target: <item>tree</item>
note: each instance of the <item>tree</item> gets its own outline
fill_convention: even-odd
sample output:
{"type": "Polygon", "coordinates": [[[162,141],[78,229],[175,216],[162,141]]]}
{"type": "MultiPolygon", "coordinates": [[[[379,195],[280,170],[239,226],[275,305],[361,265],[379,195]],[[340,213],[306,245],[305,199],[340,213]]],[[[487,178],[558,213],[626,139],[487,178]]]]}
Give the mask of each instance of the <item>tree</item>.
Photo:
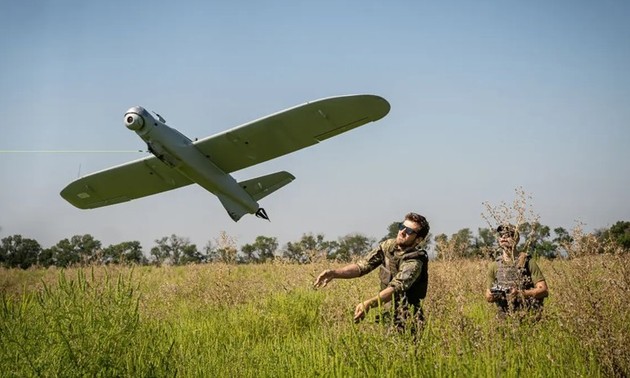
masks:
{"type": "Polygon", "coordinates": [[[53,266],[55,265],[54,252],[54,247],[50,247],[50,248],[43,249],[40,253],[38,257],[38,263],[39,265],[47,268],[48,267],[53,266]]]}
{"type": "Polygon", "coordinates": [[[376,240],[358,233],[350,234],[338,239],[338,247],[330,257],[336,260],[346,262],[350,261],[354,258],[362,255],[371,249],[376,240]]]}
{"type": "Polygon", "coordinates": [[[285,247],[283,253],[283,257],[288,260],[294,262],[300,263],[304,263],[307,261],[307,257],[305,253],[302,245],[298,242],[296,243],[288,242],[285,247]]]}
{"type": "Polygon", "coordinates": [[[2,239],[0,246],[0,263],[10,268],[18,267],[24,269],[26,269],[38,262],[38,257],[42,250],[40,244],[36,241],[32,239],[24,238],[20,235],[14,235],[2,239]]]}
{"type": "Polygon", "coordinates": [[[492,257],[496,248],[496,240],[495,231],[491,229],[487,228],[478,228],[478,236],[473,238],[472,254],[481,257],[492,257]]]}
{"type": "Polygon", "coordinates": [[[209,240],[203,248],[204,254],[204,260],[207,262],[219,262],[220,260],[220,255],[211,240],[209,240]]]}
{"type": "Polygon", "coordinates": [[[420,242],[419,246],[424,249],[428,249],[430,247],[432,243],[433,237],[432,233],[429,232],[422,242],[420,242]]]}
{"type": "Polygon", "coordinates": [[[556,246],[556,252],[560,249],[564,250],[567,257],[570,251],[571,246],[574,240],[567,230],[562,227],[558,227],[553,229],[555,236],[552,241],[556,246]]]}
{"type": "Polygon", "coordinates": [[[547,239],[550,237],[550,227],[543,225],[538,222],[531,223],[526,222],[520,225],[519,230],[520,234],[525,238],[524,244],[525,248],[523,248],[533,256],[542,256],[550,258],[555,258],[557,253],[557,245],[547,239]]]}
{"type": "Polygon", "coordinates": [[[62,267],[67,267],[76,264],[89,264],[98,261],[102,255],[101,242],[95,239],[89,234],[83,235],[76,235],[68,239],[64,239],[58,242],[55,246],[51,247],[50,253],[52,262],[57,266],[62,267]]]}
{"type": "Polygon", "coordinates": [[[472,250],[473,242],[473,237],[472,233],[469,228],[465,228],[460,230],[455,234],[451,235],[451,240],[456,253],[456,257],[471,257],[475,255],[472,250]]]}
{"type": "Polygon", "coordinates": [[[302,263],[309,262],[319,257],[323,257],[328,258],[333,255],[335,250],[338,246],[338,243],[324,240],[324,234],[318,234],[314,236],[310,234],[303,234],[301,238],[298,242],[288,242],[283,251],[283,257],[291,261],[302,263]]]}
{"type": "Polygon", "coordinates": [[[170,237],[164,237],[155,241],[157,245],[151,249],[151,254],[155,259],[157,264],[161,264],[167,262],[173,265],[179,265],[191,263],[199,263],[204,261],[203,256],[197,250],[196,245],[190,243],[189,239],[172,234],[170,237]]]}
{"type": "Polygon", "coordinates": [[[178,265],[195,264],[204,263],[206,260],[205,256],[199,252],[195,244],[187,244],[183,246],[180,258],[178,265]]]}
{"type": "Polygon", "coordinates": [[[630,251],[630,221],[618,221],[608,230],[608,234],[611,240],[619,246],[626,252],[630,251]]]}
{"type": "Polygon", "coordinates": [[[436,235],[433,239],[435,244],[435,248],[436,258],[441,259],[445,259],[447,260],[453,258],[450,255],[448,247],[448,236],[443,233],[436,235]]]}
{"type": "Polygon", "coordinates": [[[75,264],[78,264],[81,258],[69,239],[66,238],[61,240],[55,245],[50,248],[50,253],[52,264],[59,267],[68,267],[75,264]]]}
{"type": "Polygon", "coordinates": [[[276,250],[278,249],[278,242],[276,237],[257,236],[253,244],[247,244],[241,247],[241,250],[245,256],[245,262],[250,262],[263,263],[274,259],[276,250]]]}
{"type": "Polygon", "coordinates": [[[129,241],[109,246],[103,250],[102,261],[106,263],[123,264],[146,264],[146,258],[143,253],[141,245],[139,241],[129,241]]]}
{"type": "Polygon", "coordinates": [[[465,228],[460,230],[449,238],[444,234],[437,235],[434,239],[436,245],[435,249],[437,258],[450,260],[450,259],[474,256],[472,246],[472,240],[473,238],[470,229],[465,228]]]}
{"type": "Polygon", "coordinates": [[[395,221],[390,224],[387,228],[387,234],[380,239],[379,242],[382,242],[389,239],[396,238],[399,230],[399,221],[395,221]]]}

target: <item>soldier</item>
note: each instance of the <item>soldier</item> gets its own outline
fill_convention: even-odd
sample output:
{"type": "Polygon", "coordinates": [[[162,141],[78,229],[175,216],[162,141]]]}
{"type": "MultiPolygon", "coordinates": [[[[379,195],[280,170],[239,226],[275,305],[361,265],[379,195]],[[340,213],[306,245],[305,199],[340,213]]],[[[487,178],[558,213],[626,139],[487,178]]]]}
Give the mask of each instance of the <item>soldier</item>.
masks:
{"type": "Polygon", "coordinates": [[[497,231],[499,238],[500,254],[495,261],[489,265],[487,276],[487,288],[485,294],[486,300],[497,305],[499,318],[504,318],[506,314],[513,314],[520,310],[527,310],[535,312],[535,319],[540,318],[544,298],[548,296],[548,288],[544,277],[536,262],[532,260],[530,255],[524,252],[517,255],[516,247],[520,239],[519,234],[514,225],[499,225],[497,231]]]}
{"type": "Polygon", "coordinates": [[[394,322],[400,330],[407,324],[411,324],[412,333],[417,331],[424,320],[422,310],[420,305],[426,294],[428,283],[428,256],[426,251],[421,248],[420,244],[429,233],[429,224],[423,216],[415,213],[409,213],[399,225],[399,230],[396,238],[383,241],[363,259],[338,269],[328,270],[323,271],[317,278],[314,284],[315,288],[324,287],[334,278],[348,279],[363,276],[380,266],[381,290],[378,295],[360,303],[355,307],[354,320],[357,322],[363,319],[370,308],[392,301],[394,314],[394,322]]]}

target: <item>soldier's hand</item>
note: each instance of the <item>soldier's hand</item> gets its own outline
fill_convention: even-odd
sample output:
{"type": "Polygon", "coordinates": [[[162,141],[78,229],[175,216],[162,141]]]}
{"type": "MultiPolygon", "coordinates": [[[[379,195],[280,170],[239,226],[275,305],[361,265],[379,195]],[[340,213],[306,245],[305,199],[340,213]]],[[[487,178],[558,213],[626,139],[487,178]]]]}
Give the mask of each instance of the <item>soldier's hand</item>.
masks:
{"type": "Polygon", "coordinates": [[[489,302],[494,302],[499,299],[497,295],[493,293],[488,289],[487,291],[486,289],[485,297],[488,303],[489,302]]]}
{"type": "Polygon", "coordinates": [[[313,285],[315,289],[316,288],[325,287],[334,277],[334,272],[331,270],[324,270],[316,279],[313,285]]]}
{"type": "Polygon", "coordinates": [[[514,299],[518,298],[519,294],[519,290],[516,288],[514,286],[508,294],[508,298],[511,300],[515,300],[514,299]]]}
{"type": "Polygon", "coordinates": [[[354,316],[354,322],[357,323],[364,319],[367,312],[367,309],[363,302],[357,305],[355,309],[354,316]]]}

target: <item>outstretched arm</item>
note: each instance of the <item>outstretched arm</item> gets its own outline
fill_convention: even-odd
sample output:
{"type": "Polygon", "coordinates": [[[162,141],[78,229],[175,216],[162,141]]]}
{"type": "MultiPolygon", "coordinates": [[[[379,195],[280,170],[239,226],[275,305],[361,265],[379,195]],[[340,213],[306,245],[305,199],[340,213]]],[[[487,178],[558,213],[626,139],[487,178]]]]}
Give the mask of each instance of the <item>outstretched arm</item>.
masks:
{"type": "Polygon", "coordinates": [[[333,278],[339,278],[346,279],[360,277],[361,273],[359,266],[356,264],[350,264],[341,268],[335,269],[324,270],[316,279],[314,283],[314,288],[325,287],[333,278]]]}

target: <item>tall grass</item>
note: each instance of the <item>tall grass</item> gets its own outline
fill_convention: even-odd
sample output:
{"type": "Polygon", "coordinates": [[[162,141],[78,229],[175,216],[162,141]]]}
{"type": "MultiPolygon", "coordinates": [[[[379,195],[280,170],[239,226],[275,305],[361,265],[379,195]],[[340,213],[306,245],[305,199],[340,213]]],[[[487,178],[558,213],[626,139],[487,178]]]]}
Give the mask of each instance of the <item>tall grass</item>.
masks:
{"type": "Polygon", "coordinates": [[[495,319],[493,306],[483,301],[485,262],[464,260],[430,262],[430,292],[424,304],[427,323],[418,337],[392,331],[388,326],[374,322],[377,311],[372,309],[364,323],[352,323],[353,305],[379,291],[376,273],[351,281],[336,280],[320,291],[310,289],[314,277],[329,264],[294,265],[268,264],[244,266],[217,264],[182,267],[95,268],[87,270],[35,270],[24,272],[3,269],[0,315],[0,376],[242,376],[246,377],[347,376],[568,376],[628,376],[630,365],[628,261],[620,257],[596,256],[566,261],[540,261],[551,291],[540,322],[495,319]]]}

